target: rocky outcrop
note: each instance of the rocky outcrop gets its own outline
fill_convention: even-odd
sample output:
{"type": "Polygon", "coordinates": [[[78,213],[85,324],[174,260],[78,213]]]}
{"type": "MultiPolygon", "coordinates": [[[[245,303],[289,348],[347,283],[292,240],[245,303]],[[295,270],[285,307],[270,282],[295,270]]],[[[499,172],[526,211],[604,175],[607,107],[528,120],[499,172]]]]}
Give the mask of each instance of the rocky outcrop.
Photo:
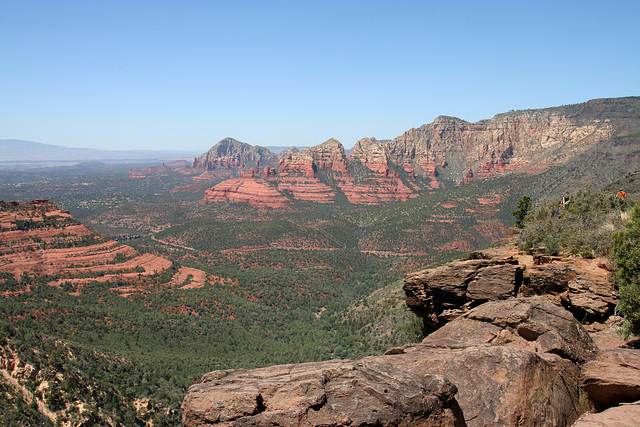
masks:
{"type": "Polygon", "coordinates": [[[466,173],[463,179],[457,184],[458,186],[467,184],[471,183],[474,179],[474,174],[472,168],[469,168],[466,173]]]}
{"type": "Polygon", "coordinates": [[[343,147],[333,138],[320,145],[317,154],[315,148],[308,148],[288,154],[280,158],[277,185],[278,190],[283,193],[290,194],[294,199],[322,203],[331,203],[335,201],[336,194],[335,190],[319,179],[316,175],[317,170],[327,166],[329,170],[335,165],[338,172],[343,171],[346,167],[346,160],[343,147]]]}
{"type": "Polygon", "coordinates": [[[616,292],[610,278],[611,272],[602,267],[602,261],[577,258],[553,258],[545,259],[526,254],[518,250],[514,243],[489,250],[473,252],[469,258],[447,264],[442,266],[405,275],[404,288],[409,308],[424,319],[425,332],[431,332],[484,302],[517,297],[538,296],[565,308],[584,323],[603,324],[613,313],[616,303],[616,292]]]}
{"type": "Polygon", "coordinates": [[[508,300],[490,302],[481,305],[426,337],[421,344],[433,347],[462,348],[480,345],[499,346],[503,345],[519,347],[542,354],[555,354],[574,363],[582,364],[594,359],[597,352],[597,347],[588,333],[569,312],[551,303],[538,298],[512,298],[508,300]]]}
{"type": "Polygon", "coordinates": [[[548,426],[569,425],[592,407],[587,395],[580,388],[580,365],[594,356],[595,346],[587,333],[568,312],[537,297],[490,302],[478,307],[426,338],[423,342],[389,350],[386,355],[366,358],[360,361],[334,361],[270,367],[253,370],[218,371],[205,375],[200,383],[192,386],[182,404],[183,421],[186,426],[229,425],[449,425],[486,426],[539,425],[548,426]]]}
{"type": "Polygon", "coordinates": [[[365,138],[356,142],[353,151],[352,158],[358,158],[361,164],[373,172],[376,172],[386,178],[390,172],[388,165],[388,157],[386,147],[385,145],[380,143],[374,138],[365,138]]]}
{"type": "Polygon", "coordinates": [[[280,177],[303,177],[309,179],[315,178],[314,156],[311,149],[305,149],[301,151],[294,152],[282,157],[279,162],[279,173],[280,177]]]}
{"type": "Polygon", "coordinates": [[[523,279],[523,268],[517,265],[517,261],[510,257],[501,259],[468,259],[450,263],[440,267],[421,271],[405,275],[404,287],[407,304],[417,315],[423,318],[426,331],[433,331],[461,315],[472,307],[483,302],[515,297],[523,279]]]}
{"type": "Polygon", "coordinates": [[[353,204],[364,205],[376,205],[406,200],[418,196],[417,187],[410,187],[405,184],[396,171],[388,167],[385,147],[372,138],[365,138],[356,144],[352,157],[348,160],[341,142],[331,139],[319,145],[282,157],[279,164],[278,190],[292,194],[294,199],[324,203],[334,202],[337,194],[335,187],[353,204]],[[353,170],[354,161],[359,167],[358,171],[353,170]],[[323,181],[317,174],[322,171],[323,181]]]}
{"type": "Polygon", "coordinates": [[[310,149],[312,155],[314,168],[321,169],[342,173],[348,172],[349,168],[343,145],[338,140],[332,138],[310,149]]]}
{"type": "Polygon", "coordinates": [[[281,158],[286,157],[291,154],[298,153],[296,152],[300,151],[297,147],[293,146],[288,148],[287,148],[278,153],[278,157],[281,158]]]}
{"type": "Polygon", "coordinates": [[[381,360],[416,373],[427,372],[444,375],[458,387],[457,398],[468,426],[503,425],[569,425],[583,413],[593,408],[586,394],[580,390],[580,365],[595,356],[596,347],[586,331],[563,309],[537,298],[520,298],[485,303],[426,337],[422,343],[409,345],[389,352],[381,360]]]}
{"type": "MultiPolygon", "coordinates": [[[[374,138],[365,138],[358,141],[354,147],[352,156],[350,158],[351,165],[357,164],[361,167],[356,172],[352,166],[352,173],[348,175],[335,176],[336,185],[351,203],[361,205],[378,205],[407,200],[418,196],[420,186],[411,181],[404,182],[396,168],[390,168],[385,144],[379,142],[374,138]]],[[[411,176],[411,180],[415,180],[415,176],[411,176]]],[[[408,173],[413,173],[411,168],[408,173]]]]}
{"type": "Polygon", "coordinates": [[[275,167],[278,163],[278,159],[276,155],[266,148],[258,146],[254,146],[236,140],[232,138],[225,138],[212,147],[210,150],[194,160],[192,164],[192,168],[204,168],[206,172],[220,168],[227,169],[235,169],[241,172],[248,172],[249,169],[260,170],[266,167],[275,167]]]}
{"type": "Polygon", "coordinates": [[[217,371],[205,375],[199,384],[191,386],[182,404],[182,422],[186,426],[221,425],[250,426],[299,426],[304,425],[349,426],[381,425],[388,426],[455,426],[464,424],[455,398],[456,388],[442,376],[432,375],[418,375],[399,369],[392,365],[370,360],[357,361],[337,360],[296,365],[284,365],[247,371],[243,370],[217,371]]]}
{"type": "Polygon", "coordinates": [[[226,201],[247,203],[254,207],[284,208],[289,203],[288,199],[275,189],[270,183],[263,179],[259,178],[246,177],[242,178],[230,179],[222,182],[212,188],[205,191],[205,200],[216,202],[222,202],[226,201]]]}
{"type": "MultiPolygon", "coordinates": [[[[570,378],[562,381],[584,391],[595,410],[605,412],[585,415],[576,425],[587,426],[619,422],[623,425],[629,425],[630,415],[624,412],[626,407],[633,413],[633,403],[640,398],[640,353],[635,348],[623,348],[607,333],[615,320],[614,312],[617,296],[604,260],[594,259],[549,257],[523,254],[513,245],[507,245],[471,254],[469,259],[454,262],[444,266],[407,275],[404,286],[408,304],[417,315],[423,317],[426,332],[434,331],[420,344],[439,349],[443,347],[455,349],[477,346],[514,345],[540,354],[557,369],[563,363],[570,378]],[[512,296],[535,296],[536,303],[526,310],[518,307],[522,301],[535,301],[531,298],[513,300],[512,296]],[[587,335],[588,329],[602,345],[600,351],[587,335]],[[474,309],[473,307],[487,300],[492,301],[474,309]],[[493,309],[493,304],[499,304],[500,310],[493,309]],[[577,318],[587,329],[577,325],[577,318]],[[546,314],[535,313],[542,309],[546,314]]],[[[467,418],[464,379],[452,374],[448,377],[459,389],[458,400],[467,418]]],[[[455,373],[469,365],[448,364],[444,369],[455,373]]],[[[487,390],[488,385],[477,383],[473,387],[487,390]]],[[[392,352],[401,353],[414,350],[402,348],[392,352]]],[[[430,354],[423,356],[434,360],[438,357],[430,354]]]]}
{"type": "Polygon", "coordinates": [[[303,176],[307,178],[315,178],[316,171],[320,169],[343,173],[348,172],[348,165],[343,145],[335,139],[331,138],[323,143],[310,148],[306,148],[300,151],[294,152],[282,157],[279,163],[279,173],[281,177],[294,176],[303,176]]]}
{"type": "MultiPolygon", "coordinates": [[[[114,287],[110,289],[126,297],[132,294],[145,291],[145,278],[171,270],[173,263],[168,259],[148,253],[141,253],[132,247],[106,238],[94,233],[72,218],[68,211],[61,210],[53,203],[43,199],[23,204],[0,202],[0,273],[8,273],[18,280],[23,276],[39,276],[49,278],[48,285],[60,288],[64,286],[71,295],[79,296],[86,284],[93,282],[112,282],[114,287]]],[[[8,298],[32,291],[31,287],[17,282],[11,285],[6,278],[1,278],[0,283],[4,288],[1,296],[8,298]]],[[[190,273],[195,282],[200,283],[208,279],[203,271],[194,269],[190,273]]],[[[170,285],[183,286],[185,278],[170,285]]]]}

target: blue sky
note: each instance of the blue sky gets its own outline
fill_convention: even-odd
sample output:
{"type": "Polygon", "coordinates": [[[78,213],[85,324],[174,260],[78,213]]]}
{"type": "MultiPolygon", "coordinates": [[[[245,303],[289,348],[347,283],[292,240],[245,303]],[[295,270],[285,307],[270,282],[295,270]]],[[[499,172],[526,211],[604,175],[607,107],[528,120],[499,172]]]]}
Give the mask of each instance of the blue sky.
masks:
{"type": "Polygon", "coordinates": [[[254,145],[312,146],[334,136],[348,148],[362,137],[392,138],[445,114],[473,122],[513,109],[541,108],[582,102],[595,98],[640,95],[640,1],[602,1],[347,1],[232,1],[0,0],[0,139],[21,139],[66,146],[112,149],[175,149],[206,150],[227,135],[254,145]]]}

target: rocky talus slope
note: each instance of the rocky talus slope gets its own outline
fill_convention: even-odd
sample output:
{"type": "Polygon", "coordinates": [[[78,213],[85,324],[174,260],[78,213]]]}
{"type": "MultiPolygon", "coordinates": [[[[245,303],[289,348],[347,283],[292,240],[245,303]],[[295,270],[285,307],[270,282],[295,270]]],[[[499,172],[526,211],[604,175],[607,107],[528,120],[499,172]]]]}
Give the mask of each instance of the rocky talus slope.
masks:
{"type": "Polygon", "coordinates": [[[333,361],[245,370],[216,371],[205,375],[199,383],[191,387],[183,402],[183,423],[187,426],[218,425],[329,425],[333,426],[364,425],[530,426],[593,426],[600,422],[633,424],[637,412],[640,386],[640,359],[632,342],[626,343],[613,333],[614,311],[616,296],[603,260],[566,259],[531,256],[520,252],[512,243],[500,247],[473,253],[470,258],[433,269],[406,275],[404,286],[409,307],[424,319],[428,334],[422,342],[388,350],[384,355],[368,357],[359,361],[333,361]]]}

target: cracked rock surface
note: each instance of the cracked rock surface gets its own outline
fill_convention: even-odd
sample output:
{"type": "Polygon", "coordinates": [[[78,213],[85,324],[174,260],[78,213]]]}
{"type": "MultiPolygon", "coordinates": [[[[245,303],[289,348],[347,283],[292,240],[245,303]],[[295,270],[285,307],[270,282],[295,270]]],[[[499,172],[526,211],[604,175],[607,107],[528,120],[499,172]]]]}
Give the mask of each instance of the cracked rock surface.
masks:
{"type": "Polygon", "coordinates": [[[283,426],[306,425],[340,426],[344,425],[421,426],[451,426],[464,425],[455,397],[456,387],[443,377],[436,375],[417,375],[389,364],[370,360],[355,361],[341,360],[324,362],[275,366],[252,370],[237,370],[215,371],[204,376],[202,382],[191,387],[183,405],[183,423],[188,426],[212,425],[255,426],[283,426]]]}

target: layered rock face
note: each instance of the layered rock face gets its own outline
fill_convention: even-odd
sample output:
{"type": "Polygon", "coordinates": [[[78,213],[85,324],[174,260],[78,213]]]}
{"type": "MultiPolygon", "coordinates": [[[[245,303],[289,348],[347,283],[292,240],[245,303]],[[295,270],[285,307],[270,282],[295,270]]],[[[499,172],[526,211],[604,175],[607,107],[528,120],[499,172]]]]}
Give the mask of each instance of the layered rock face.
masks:
{"type": "Polygon", "coordinates": [[[417,186],[411,188],[404,183],[395,170],[388,168],[385,148],[374,139],[367,138],[358,142],[350,159],[345,154],[344,148],[338,140],[331,139],[317,146],[299,151],[281,158],[279,167],[278,188],[291,194],[295,199],[323,203],[335,202],[337,188],[352,204],[373,205],[405,200],[417,196],[417,186]],[[358,171],[353,170],[354,162],[361,166],[358,171]],[[321,171],[323,180],[317,175],[321,171]]]}
{"type": "Polygon", "coordinates": [[[343,145],[338,140],[331,138],[323,143],[314,147],[308,151],[310,151],[313,161],[313,165],[318,169],[324,169],[342,173],[348,172],[348,166],[343,145]]]}
{"type": "Polygon", "coordinates": [[[425,332],[431,332],[483,302],[506,299],[514,297],[538,296],[567,309],[579,319],[596,327],[604,322],[613,314],[616,303],[616,292],[610,279],[611,273],[602,267],[602,260],[546,258],[529,255],[518,250],[514,243],[494,249],[474,252],[468,258],[450,263],[446,265],[405,275],[404,287],[408,307],[424,320],[425,332]]]}
{"type": "MultiPolygon", "coordinates": [[[[59,287],[66,286],[70,289],[69,293],[76,296],[82,293],[83,287],[93,282],[112,282],[120,284],[112,289],[125,297],[137,292],[145,291],[143,283],[145,277],[168,271],[172,265],[171,260],[148,253],[141,253],[132,247],[104,237],[92,232],[73,218],[68,211],[61,210],[53,203],[46,200],[36,200],[24,204],[13,202],[6,203],[0,200],[0,273],[9,273],[19,280],[23,276],[43,275],[59,277],[47,283],[52,286],[59,287]]],[[[13,287],[7,285],[1,295],[7,299],[18,294],[31,292],[30,285],[13,287]]],[[[204,272],[194,269],[193,276],[200,278],[203,286],[207,278],[204,272]]],[[[183,281],[176,282],[172,284],[179,287],[183,281]]],[[[0,285],[5,284],[6,279],[0,279],[0,285]]]]}
{"type": "Polygon", "coordinates": [[[331,203],[342,193],[351,204],[378,205],[407,200],[418,195],[457,185],[463,185],[497,175],[516,171],[526,174],[536,174],[567,162],[604,144],[609,146],[613,138],[637,134],[640,125],[635,107],[636,98],[596,100],[571,106],[513,112],[496,115],[493,119],[471,123],[452,117],[440,116],[431,123],[409,130],[392,140],[378,141],[374,138],[364,138],[357,142],[351,156],[346,156],[343,145],[333,138],[311,148],[283,152],[279,162],[274,154],[261,147],[252,147],[229,138],[220,142],[207,153],[194,160],[193,167],[203,166],[209,170],[235,168],[246,174],[253,167],[253,175],[276,180],[279,192],[285,192],[297,200],[331,203]],[[278,165],[278,176],[264,172],[264,168],[278,165]]]}
{"type": "Polygon", "coordinates": [[[243,202],[255,207],[283,208],[289,203],[288,199],[285,197],[266,181],[260,178],[244,177],[243,178],[229,179],[205,191],[205,200],[216,202],[243,202]]]}
{"type": "Polygon", "coordinates": [[[453,117],[439,116],[433,123],[409,130],[389,143],[389,153],[394,162],[412,164],[420,171],[424,171],[423,165],[444,162],[455,171],[453,175],[459,178],[462,172],[469,178],[468,167],[479,172],[478,177],[485,177],[541,161],[554,162],[566,161],[572,155],[589,149],[595,142],[610,138],[614,133],[614,128],[610,122],[595,119],[585,122],[578,117],[573,117],[559,109],[543,109],[497,115],[493,119],[470,123],[453,117]]]}
{"type": "Polygon", "coordinates": [[[321,203],[331,203],[335,201],[336,191],[316,176],[316,171],[320,169],[326,169],[341,173],[346,172],[348,168],[343,146],[336,139],[331,139],[313,148],[306,148],[297,152],[289,153],[280,159],[278,172],[277,187],[279,191],[290,194],[296,199],[303,201],[311,201],[321,203]]]}
{"type": "Polygon", "coordinates": [[[377,172],[383,176],[388,176],[390,172],[388,164],[388,157],[386,147],[374,138],[365,138],[356,142],[353,151],[353,158],[359,159],[362,164],[373,172],[377,172]]]}
{"type": "Polygon", "coordinates": [[[243,370],[216,371],[205,375],[200,383],[190,387],[189,392],[182,405],[183,421],[184,426],[221,425],[248,426],[298,426],[302,425],[363,426],[367,425],[402,426],[455,426],[464,424],[455,398],[456,388],[442,376],[432,375],[419,376],[397,368],[393,365],[370,360],[357,361],[335,360],[323,362],[295,365],[283,365],[249,371],[243,370]]]}
{"type": "Polygon", "coordinates": [[[391,167],[389,161],[385,142],[379,142],[374,138],[365,138],[358,141],[354,147],[353,154],[350,159],[351,165],[359,164],[361,167],[357,172],[354,166],[351,174],[336,177],[336,184],[345,195],[350,203],[364,205],[377,205],[407,200],[418,196],[424,187],[423,183],[418,183],[412,174],[412,170],[407,171],[402,168],[391,167]],[[407,175],[403,181],[398,170],[404,170],[407,175]]]}

